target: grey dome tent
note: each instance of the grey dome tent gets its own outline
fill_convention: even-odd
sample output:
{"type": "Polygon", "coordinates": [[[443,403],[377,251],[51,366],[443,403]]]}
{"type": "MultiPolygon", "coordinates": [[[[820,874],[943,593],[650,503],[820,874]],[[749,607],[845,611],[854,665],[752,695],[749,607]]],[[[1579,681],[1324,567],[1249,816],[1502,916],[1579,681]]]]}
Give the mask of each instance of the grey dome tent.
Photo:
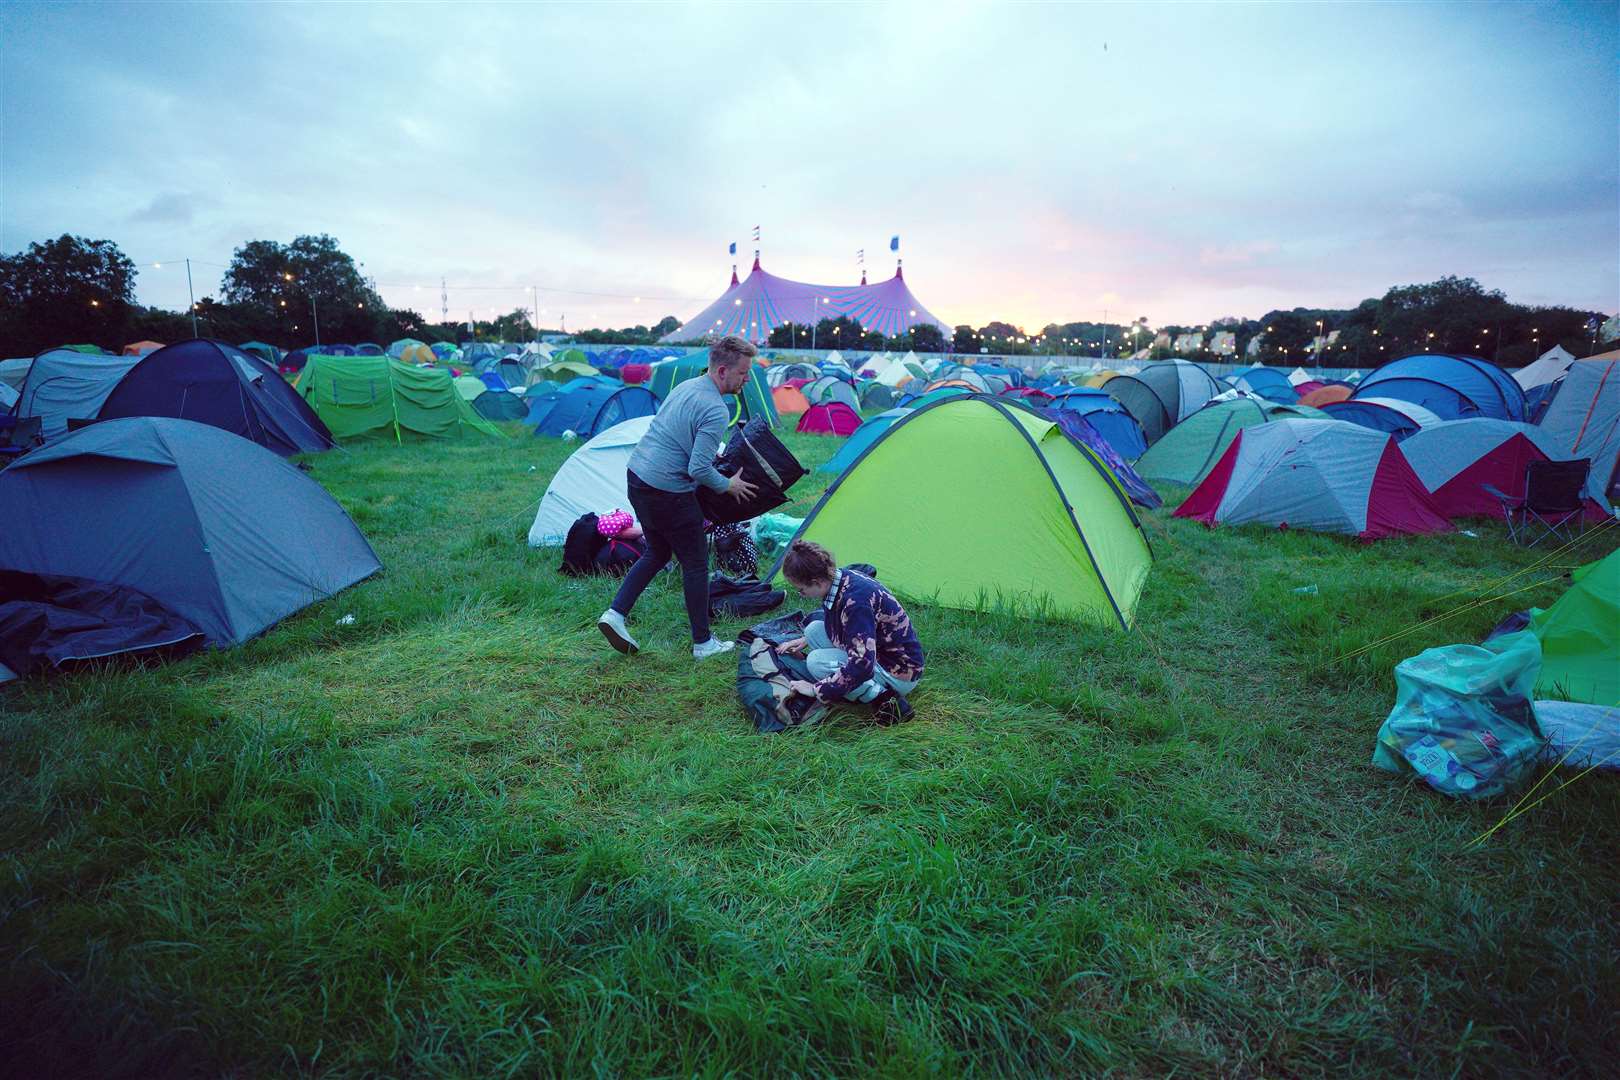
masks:
{"type": "Polygon", "coordinates": [[[213,425],[283,455],[326,450],[335,444],[330,431],[316,413],[277,372],[262,360],[227,343],[206,339],[195,339],[157,349],[141,359],[108,394],[98,416],[103,420],[139,416],[173,417],[213,425]]]}
{"type": "Polygon", "coordinates": [[[101,422],[71,433],[21,457],[0,475],[0,504],[7,507],[8,527],[0,532],[0,570],[81,579],[139,591],[196,627],[213,647],[236,645],[261,633],[280,620],[377,572],[382,564],[345,511],[318,483],[264,448],[215,427],[180,419],[141,417],[101,422]]]}
{"type": "Polygon", "coordinates": [[[1224,389],[1201,365],[1183,360],[1172,360],[1147,365],[1133,375],[1119,375],[1108,380],[1102,387],[1105,393],[1114,398],[1139,422],[1149,447],[1171,428],[1197,411],[1224,389]]]}
{"type": "Polygon", "coordinates": [[[69,420],[92,420],[98,415],[107,397],[127,373],[141,361],[142,357],[88,354],[69,348],[53,348],[37,354],[22,382],[13,412],[19,418],[40,417],[42,434],[48,439],[65,433],[69,420]]]}

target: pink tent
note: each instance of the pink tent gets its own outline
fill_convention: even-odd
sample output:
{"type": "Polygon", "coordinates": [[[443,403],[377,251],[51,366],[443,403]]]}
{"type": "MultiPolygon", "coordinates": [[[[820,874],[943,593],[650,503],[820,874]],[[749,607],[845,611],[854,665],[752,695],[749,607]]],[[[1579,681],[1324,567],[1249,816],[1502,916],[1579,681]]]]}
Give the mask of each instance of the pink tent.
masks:
{"type": "Polygon", "coordinates": [[[852,409],[841,401],[809,406],[800,419],[795,430],[801,433],[832,435],[843,437],[850,435],[861,425],[861,417],[852,409]]]}
{"type": "MultiPolygon", "coordinates": [[[[859,322],[864,330],[878,332],[890,337],[907,333],[914,325],[933,324],[949,339],[951,328],[927,311],[908,288],[899,265],[893,278],[876,284],[863,283],[855,286],[818,285],[788,280],[763,271],[756,256],[750,275],[739,284],[734,269],[731,286],[702,312],[659,340],[666,342],[680,342],[733,333],[755,342],[764,342],[772,328],[790,322],[806,326],[843,315],[859,322]]],[[[847,344],[833,341],[817,343],[827,348],[847,344]]]]}

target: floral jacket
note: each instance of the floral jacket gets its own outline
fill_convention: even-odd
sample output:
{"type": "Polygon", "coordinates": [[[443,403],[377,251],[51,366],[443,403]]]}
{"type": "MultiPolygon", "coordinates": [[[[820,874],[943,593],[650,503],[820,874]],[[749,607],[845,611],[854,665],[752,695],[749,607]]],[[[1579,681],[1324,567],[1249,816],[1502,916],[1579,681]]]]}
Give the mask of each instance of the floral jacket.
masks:
{"type": "Polygon", "coordinates": [[[924,653],[906,611],[889,591],[871,577],[851,570],[841,568],[824,602],[825,626],[829,640],[849,654],[849,660],[835,673],[817,684],[817,699],[824,702],[839,701],[873,677],[875,664],[901,681],[919,680],[924,668],[924,653]]]}

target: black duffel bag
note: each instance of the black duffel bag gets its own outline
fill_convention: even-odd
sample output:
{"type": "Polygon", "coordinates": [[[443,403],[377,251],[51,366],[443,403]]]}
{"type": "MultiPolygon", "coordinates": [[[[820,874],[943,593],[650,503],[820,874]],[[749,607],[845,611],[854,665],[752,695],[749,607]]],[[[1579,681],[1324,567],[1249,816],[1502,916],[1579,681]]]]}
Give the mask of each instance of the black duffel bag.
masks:
{"type": "Polygon", "coordinates": [[[763,420],[755,419],[736,432],[715,461],[716,470],[728,477],[741,473],[756,489],[754,496],[742,499],[701,486],[698,490],[699,502],[706,518],[718,526],[754,518],[788,502],[787,491],[807,472],[763,420]]]}

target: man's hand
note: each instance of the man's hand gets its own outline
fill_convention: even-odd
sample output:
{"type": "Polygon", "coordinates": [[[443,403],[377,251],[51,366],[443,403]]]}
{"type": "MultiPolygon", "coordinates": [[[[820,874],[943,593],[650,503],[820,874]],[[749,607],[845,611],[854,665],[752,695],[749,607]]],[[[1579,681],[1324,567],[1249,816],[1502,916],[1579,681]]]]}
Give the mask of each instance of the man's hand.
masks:
{"type": "Polygon", "coordinates": [[[730,477],[726,493],[734,498],[749,498],[756,494],[757,489],[755,485],[745,480],[740,472],[730,477]]]}
{"type": "Polygon", "coordinates": [[[806,638],[802,637],[782,643],[778,648],[779,652],[791,655],[796,655],[805,651],[808,643],[806,638]]]}

